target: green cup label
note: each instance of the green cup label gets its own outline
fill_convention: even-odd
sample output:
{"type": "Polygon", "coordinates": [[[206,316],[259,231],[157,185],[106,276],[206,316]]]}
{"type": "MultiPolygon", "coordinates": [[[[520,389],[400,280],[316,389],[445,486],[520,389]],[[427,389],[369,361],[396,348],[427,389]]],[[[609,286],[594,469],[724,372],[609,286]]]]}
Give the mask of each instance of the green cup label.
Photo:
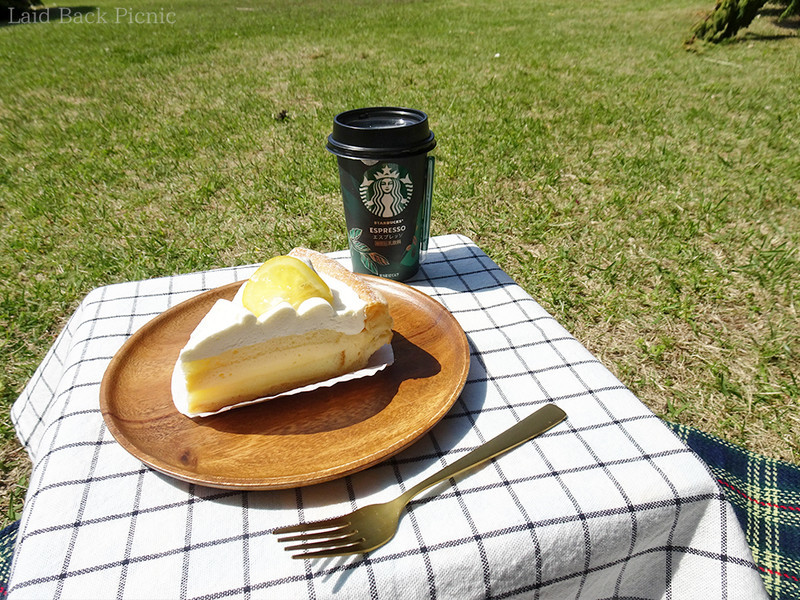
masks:
{"type": "Polygon", "coordinates": [[[428,215],[426,178],[431,176],[425,155],[415,157],[366,164],[362,161],[340,158],[339,163],[348,236],[354,270],[392,279],[403,280],[413,276],[419,268],[420,245],[427,240],[428,215]]]}

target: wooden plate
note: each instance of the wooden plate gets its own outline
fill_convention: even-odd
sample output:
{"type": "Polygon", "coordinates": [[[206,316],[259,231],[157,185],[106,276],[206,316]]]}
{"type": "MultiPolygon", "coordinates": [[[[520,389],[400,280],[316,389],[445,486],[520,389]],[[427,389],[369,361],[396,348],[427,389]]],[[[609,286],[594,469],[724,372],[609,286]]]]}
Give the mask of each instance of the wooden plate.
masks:
{"type": "Polygon", "coordinates": [[[394,321],[394,364],[373,376],[240,408],[209,417],[188,418],[176,410],[171,397],[170,380],[177,356],[198,323],[218,298],[232,299],[241,282],[216,288],[183,302],[153,319],[129,338],[110,363],[100,386],[101,411],[111,433],[126,450],[152,468],[181,480],[219,488],[259,490],[295,487],[329,481],[367,468],[408,447],[446,415],[464,387],[469,367],[469,346],[461,326],[443,306],[426,295],[406,285],[368,275],[370,282],[386,295],[394,321]]]}

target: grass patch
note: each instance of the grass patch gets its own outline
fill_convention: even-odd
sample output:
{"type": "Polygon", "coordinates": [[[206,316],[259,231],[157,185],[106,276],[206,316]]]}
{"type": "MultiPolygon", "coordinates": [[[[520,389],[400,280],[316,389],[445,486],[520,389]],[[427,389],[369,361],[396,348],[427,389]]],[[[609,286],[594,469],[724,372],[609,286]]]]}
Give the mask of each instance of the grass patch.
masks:
{"type": "Polygon", "coordinates": [[[209,3],[141,0],[133,11],[171,11],[175,24],[145,25],[116,20],[116,4],[103,0],[92,4],[107,23],[50,22],[0,26],[0,365],[3,520],[13,520],[20,509],[27,468],[8,421],[8,409],[81,298],[98,285],[262,260],[300,244],[324,251],[346,247],[335,160],[323,148],[334,114],[352,107],[402,104],[426,110],[439,141],[433,234],[460,232],[473,238],[659,415],[706,430],[774,457],[800,461],[800,334],[796,307],[800,274],[800,110],[796,102],[800,39],[772,17],[760,19],[732,43],[686,52],[681,44],[700,13],[712,7],[690,0],[649,3],[617,0],[599,5],[573,1],[556,4],[526,0],[411,0],[377,3],[359,0],[285,2],[244,0],[209,3]]]}

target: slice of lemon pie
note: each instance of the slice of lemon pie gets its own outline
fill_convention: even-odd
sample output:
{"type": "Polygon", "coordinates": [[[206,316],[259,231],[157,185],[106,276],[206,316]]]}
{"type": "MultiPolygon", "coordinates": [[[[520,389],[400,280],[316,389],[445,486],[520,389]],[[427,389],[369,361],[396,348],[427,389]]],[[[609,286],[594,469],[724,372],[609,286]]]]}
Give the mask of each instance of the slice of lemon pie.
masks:
{"type": "Polygon", "coordinates": [[[276,395],[303,386],[323,381],[363,368],[376,351],[392,340],[392,323],[386,299],[364,279],[322,254],[297,247],[289,255],[276,257],[265,262],[239,290],[232,301],[218,300],[195,329],[179,356],[172,376],[172,397],[179,411],[190,416],[212,413],[227,407],[258,398],[276,395]]]}

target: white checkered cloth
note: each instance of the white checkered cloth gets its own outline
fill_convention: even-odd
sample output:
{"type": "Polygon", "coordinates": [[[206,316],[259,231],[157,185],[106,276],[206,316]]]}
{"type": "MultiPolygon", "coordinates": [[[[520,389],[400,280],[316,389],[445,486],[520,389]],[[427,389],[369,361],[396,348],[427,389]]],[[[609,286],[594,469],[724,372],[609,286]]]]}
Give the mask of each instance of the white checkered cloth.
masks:
{"type": "MultiPolygon", "coordinates": [[[[450,234],[432,239],[427,260],[411,284],[439,301],[453,313],[467,333],[472,349],[470,374],[464,392],[443,420],[409,449],[366,471],[324,484],[282,491],[246,492],[206,488],[177,481],[148,468],[124,451],[105,428],[98,404],[99,385],[109,361],[131,333],[158,314],[197,293],[249,276],[252,266],[107,286],[91,292],[77,309],[12,409],[13,421],[34,465],[22,520],[10,584],[10,598],[293,598],[336,599],[641,598],[767,598],[762,581],[732,510],[704,464],[665,427],[638,399],[468,238],[450,234]],[[544,435],[492,461],[488,466],[412,501],[393,540],[367,556],[292,561],[270,532],[276,527],[333,516],[396,495],[550,401],[565,409],[569,419],[544,435]]],[[[346,252],[332,254],[348,265],[346,252]]]]}

